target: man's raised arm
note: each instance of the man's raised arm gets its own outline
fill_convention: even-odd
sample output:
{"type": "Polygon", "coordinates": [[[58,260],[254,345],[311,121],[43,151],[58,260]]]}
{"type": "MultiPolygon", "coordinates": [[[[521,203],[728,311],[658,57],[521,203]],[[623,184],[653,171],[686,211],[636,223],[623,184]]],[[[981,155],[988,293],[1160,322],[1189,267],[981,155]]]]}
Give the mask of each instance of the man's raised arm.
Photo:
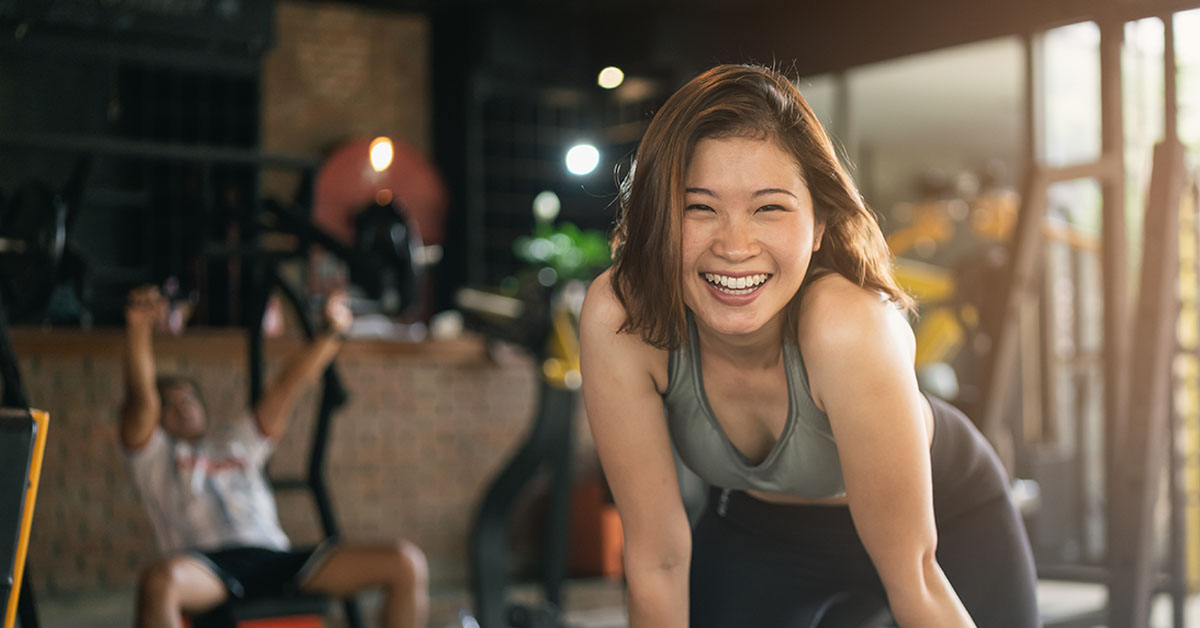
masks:
{"type": "Polygon", "coordinates": [[[324,310],[326,331],[311,342],[302,350],[288,361],[279,375],[266,390],[254,410],[260,431],[270,438],[280,438],[285,431],[295,403],[305,389],[315,381],[338,353],[353,320],[346,294],[342,292],[335,292],[327,299],[324,310]]]}
{"type": "Polygon", "coordinates": [[[165,311],[166,302],[155,286],[144,286],[131,291],[125,310],[126,328],[125,374],[126,391],[120,419],[120,436],[123,446],[130,450],[138,449],[147,442],[158,424],[161,410],[161,401],[156,386],[156,370],[153,349],[153,335],[155,326],[165,311]]]}

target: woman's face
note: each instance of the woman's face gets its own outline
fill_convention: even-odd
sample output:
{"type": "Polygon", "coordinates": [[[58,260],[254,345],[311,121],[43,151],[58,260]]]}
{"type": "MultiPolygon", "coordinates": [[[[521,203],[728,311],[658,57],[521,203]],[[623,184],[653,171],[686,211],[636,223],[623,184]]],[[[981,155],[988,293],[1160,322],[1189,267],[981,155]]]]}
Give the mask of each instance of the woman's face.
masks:
{"type": "Polygon", "coordinates": [[[746,335],[763,329],[769,323],[778,326],[783,309],[802,286],[813,252],[819,248],[824,226],[815,224],[811,195],[794,158],[771,140],[731,137],[702,139],[696,144],[686,175],[685,207],[682,228],[682,255],[684,298],[700,326],[723,335],[746,335]]]}

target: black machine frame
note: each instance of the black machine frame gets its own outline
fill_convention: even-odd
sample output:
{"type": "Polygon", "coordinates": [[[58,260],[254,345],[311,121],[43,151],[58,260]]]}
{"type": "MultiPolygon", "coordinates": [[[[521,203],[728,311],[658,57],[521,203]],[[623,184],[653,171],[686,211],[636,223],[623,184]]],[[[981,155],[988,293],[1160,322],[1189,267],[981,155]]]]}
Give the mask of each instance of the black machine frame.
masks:
{"type": "MultiPolygon", "coordinates": [[[[3,386],[3,395],[0,401],[1,407],[23,409],[28,412],[30,408],[26,391],[23,384],[19,367],[8,331],[7,316],[3,302],[0,300],[0,376],[3,386]]],[[[26,561],[18,599],[17,618],[23,628],[39,628],[40,624],[35,595],[32,587],[29,561],[26,561]]]]}

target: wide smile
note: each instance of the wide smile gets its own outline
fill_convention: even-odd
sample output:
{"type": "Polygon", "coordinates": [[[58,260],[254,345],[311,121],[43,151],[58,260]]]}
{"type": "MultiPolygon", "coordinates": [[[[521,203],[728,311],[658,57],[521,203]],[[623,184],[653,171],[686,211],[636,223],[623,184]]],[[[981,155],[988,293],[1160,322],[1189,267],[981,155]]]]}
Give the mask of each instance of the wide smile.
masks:
{"type": "Polygon", "coordinates": [[[733,296],[744,296],[753,294],[764,286],[774,276],[768,273],[760,273],[736,276],[709,272],[699,273],[710,287],[717,292],[733,296]]]}

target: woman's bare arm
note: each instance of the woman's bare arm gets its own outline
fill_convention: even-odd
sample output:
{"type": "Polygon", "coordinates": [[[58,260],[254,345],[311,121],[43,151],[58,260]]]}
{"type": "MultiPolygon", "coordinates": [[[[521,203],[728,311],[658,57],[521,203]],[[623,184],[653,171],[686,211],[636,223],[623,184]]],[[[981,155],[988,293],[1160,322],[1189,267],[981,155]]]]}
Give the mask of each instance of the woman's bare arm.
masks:
{"type": "Polygon", "coordinates": [[[914,373],[912,331],[898,311],[875,294],[835,275],[810,285],[801,317],[801,340],[815,401],[827,412],[838,447],[850,510],[857,530],[883,581],[892,611],[901,628],[974,628],[973,623],[936,561],[937,533],[934,519],[928,433],[922,399],[914,373]]]}
{"type": "Polygon", "coordinates": [[[591,284],[581,317],[581,339],[584,399],[592,432],[605,474],[620,514],[625,539],[624,562],[628,588],[629,628],[685,628],[688,624],[688,578],[690,562],[690,529],[682,503],[661,400],[650,366],[664,355],[633,335],[616,333],[625,315],[605,273],[591,284]]]}

